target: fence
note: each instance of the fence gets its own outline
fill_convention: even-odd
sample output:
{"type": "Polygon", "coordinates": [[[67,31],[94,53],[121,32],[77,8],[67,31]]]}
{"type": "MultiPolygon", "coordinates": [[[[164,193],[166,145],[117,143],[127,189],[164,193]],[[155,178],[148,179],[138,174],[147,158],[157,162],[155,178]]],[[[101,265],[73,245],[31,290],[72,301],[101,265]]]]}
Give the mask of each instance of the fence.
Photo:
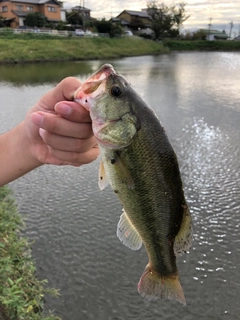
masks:
{"type": "MultiPolygon", "coordinates": [[[[75,31],[64,30],[60,30],[42,29],[18,29],[2,28],[1,30],[0,28],[0,33],[19,34],[24,34],[29,33],[43,35],[63,36],[68,36],[81,37],[76,34],[75,35],[75,31]]],[[[86,32],[85,34],[84,32],[84,37],[92,38],[93,37],[109,37],[109,34],[107,33],[98,33],[86,32]]]]}

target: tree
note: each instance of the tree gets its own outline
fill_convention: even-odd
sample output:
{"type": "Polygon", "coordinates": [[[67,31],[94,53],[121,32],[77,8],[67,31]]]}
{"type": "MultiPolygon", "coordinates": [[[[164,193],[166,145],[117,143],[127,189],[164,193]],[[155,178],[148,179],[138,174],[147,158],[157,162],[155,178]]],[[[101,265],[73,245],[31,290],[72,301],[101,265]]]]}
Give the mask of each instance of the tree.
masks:
{"type": "Polygon", "coordinates": [[[35,13],[30,13],[26,15],[25,22],[26,26],[31,27],[37,27],[37,15],[36,17],[35,13]]]}
{"type": "Polygon", "coordinates": [[[182,26],[183,22],[187,20],[190,16],[186,16],[185,9],[185,3],[181,3],[177,5],[167,6],[163,3],[159,4],[154,0],[147,3],[148,10],[147,8],[148,12],[152,20],[152,29],[154,32],[155,38],[156,40],[161,39],[165,37],[178,37],[180,29],[182,26]]]}
{"type": "Polygon", "coordinates": [[[1,16],[0,14],[0,28],[4,27],[5,25],[5,20],[6,18],[1,16]]]}
{"type": "Polygon", "coordinates": [[[120,24],[116,23],[111,23],[111,26],[109,34],[110,34],[110,37],[115,37],[121,35],[123,32],[123,30],[120,24]]]}
{"type": "Polygon", "coordinates": [[[119,24],[115,23],[114,23],[110,20],[108,21],[104,18],[95,22],[95,27],[96,27],[98,32],[101,33],[108,33],[111,38],[119,35],[122,34],[122,28],[119,24]]]}
{"type": "Polygon", "coordinates": [[[96,21],[96,24],[95,25],[99,33],[110,33],[111,29],[111,25],[112,25],[111,21],[107,21],[104,17],[103,19],[96,21]]]}
{"type": "Polygon", "coordinates": [[[175,25],[178,31],[180,32],[180,28],[182,27],[184,21],[185,22],[190,16],[191,15],[186,15],[185,9],[186,3],[183,2],[178,4],[178,7],[174,7],[174,17],[175,25]]]}
{"type": "Polygon", "coordinates": [[[45,23],[46,25],[46,20],[45,16],[41,13],[39,12],[35,12],[35,14],[37,18],[37,27],[44,27],[45,23]]]}
{"type": "Polygon", "coordinates": [[[68,12],[66,13],[66,17],[68,24],[77,25],[83,25],[83,21],[82,17],[79,12],[80,11],[71,11],[73,12],[68,12]]]}
{"type": "Polygon", "coordinates": [[[25,19],[25,24],[29,27],[39,27],[39,28],[44,26],[46,22],[46,19],[44,15],[39,12],[33,12],[35,13],[31,13],[27,14],[26,18],[25,19]]]}
{"type": "Polygon", "coordinates": [[[207,34],[208,33],[204,30],[201,30],[201,29],[193,33],[192,38],[194,40],[206,40],[207,34]]]}

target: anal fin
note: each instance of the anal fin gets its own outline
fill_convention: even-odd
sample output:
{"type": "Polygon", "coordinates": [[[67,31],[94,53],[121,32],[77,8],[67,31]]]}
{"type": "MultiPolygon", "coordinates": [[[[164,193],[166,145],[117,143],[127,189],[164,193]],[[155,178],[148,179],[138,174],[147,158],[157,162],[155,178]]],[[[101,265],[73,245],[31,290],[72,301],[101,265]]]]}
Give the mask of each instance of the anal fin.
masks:
{"type": "Polygon", "coordinates": [[[122,215],[121,214],[120,219],[117,226],[117,235],[121,242],[128,247],[133,250],[139,250],[142,245],[142,240],[139,234],[128,217],[125,211],[124,211],[122,215]]]}

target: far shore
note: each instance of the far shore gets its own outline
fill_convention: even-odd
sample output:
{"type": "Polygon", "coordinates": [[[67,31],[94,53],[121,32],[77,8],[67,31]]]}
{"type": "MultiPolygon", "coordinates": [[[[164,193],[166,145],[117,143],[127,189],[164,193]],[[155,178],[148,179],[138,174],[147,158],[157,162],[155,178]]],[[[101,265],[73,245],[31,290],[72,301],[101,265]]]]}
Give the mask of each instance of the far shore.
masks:
{"type": "Polygon", "coordinates": [[[33,36],[27,37],[20,37],[16,36],[13,38],[0,38],[0,47],[5,49],[0,51],[0,63],[35,63],[46,62],[87,60],[115,58],[134,56],[159,54],[168,51],[161,43],[136,37],[122,38],[74,38],[46,36],[42,37],[33,36]]]}
{"type": "Polygon", "coordinates": [[[2,49],[0,52],[0,64],[35,63],[51,62],[72,61],[107,59],[147,55],[154,55],[176,51],[240,51],[240,41],[202,41],[170,40],[158,42],[137,37],[109,38],[86,38],[50,36],[42,36],[31,34],[22,35],[0,36],[0,46],[2,49]]]}

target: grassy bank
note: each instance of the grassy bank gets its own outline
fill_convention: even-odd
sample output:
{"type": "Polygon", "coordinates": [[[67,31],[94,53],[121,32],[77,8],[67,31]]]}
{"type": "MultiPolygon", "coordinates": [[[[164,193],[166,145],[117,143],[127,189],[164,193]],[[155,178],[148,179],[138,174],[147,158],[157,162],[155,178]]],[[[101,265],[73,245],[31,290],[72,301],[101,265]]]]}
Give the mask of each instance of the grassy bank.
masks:
{"type": "Polygon", "coordinates": [[[13,63],[30,62],[80,60],[99,59],[115,58],[131,56],[149,55],[158,54],[171,51],[235,51],[240,50],[240,41],[183,41],[168,40],[161,43],[136,37],[113,38],[95,37],[91,38],[81,37],[64,37],[42,34],[27,33],[21,34],[15,34],[12,32],[0,32],[0,59],[0,63],[13,63]]]}
{"type": "Polygon", "coordinates": [[[78,60],[101,59],[158,54],[171,51],[233,51],[240,50],[240,41],[183,41],[168,40],[161,43],[136,37],[113,38],[95,37],[91,38],[81,37],[65,37],[28,33],[24,34],[0,33],[0,46],[3,50],[0,50],[0,63],[13,63],[30,62],[78,60]]]}
{"type": "Polygon", "coordinates": [[[46,281],[39,281],[35,276],[35,267],[30,255],[30,246],[25,238],[20,237],[19,232],[23,225],[21,217],[17,212],[17,210],[9,190],[5,187],[1,187],[0,190],[0,320],[59,320],[61,319],[52,315],[46,316],[42,315],[43,305],[43,298],[45,293],[57,294],[57,291],[45,288],[46,281]]]}
{"type": "Polygon", "coordinates": [[[137,37],[115,38],[114,39],[97,37],[93,38],[88,38],[80,37],[76,38],[45,36],[27,35],[14,35],[10,37],[0,36],[0,46],[2,49],[0,52],[0,62],[5,63],[17,62],[44,61],[78,60],[114,58],[129,56],[133,56],[153,54],[159,54],[165,50],[162,44],[149,40],[142,39],[137,37]]]}
{"type": "Polygon", "coordinates": [[[179,41],[169,40],[163,42],[164,46],[165,47],[169,49],[171,51],[240,51],[240,41],[184,41],[186,40],[179,41]]]}

